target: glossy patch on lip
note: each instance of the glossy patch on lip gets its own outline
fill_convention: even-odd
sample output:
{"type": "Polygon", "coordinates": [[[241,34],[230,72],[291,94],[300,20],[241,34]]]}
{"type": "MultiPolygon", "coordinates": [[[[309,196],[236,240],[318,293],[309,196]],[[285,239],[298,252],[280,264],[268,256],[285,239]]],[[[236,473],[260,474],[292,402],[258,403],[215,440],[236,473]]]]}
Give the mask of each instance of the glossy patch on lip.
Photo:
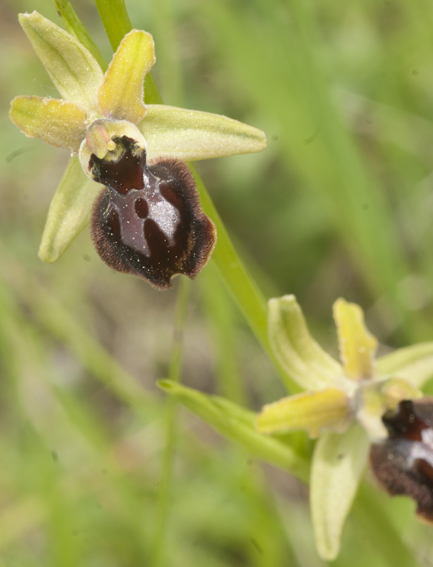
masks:
{"type": "Polygon", "coordinates": [[[172,159],[161,159],[147,166],[145,150],[138,147],[133,140],[125,137],[115,139],[117,149],[101,159],[92,154],[90,165],[92,177],[106,186],[95,202],[92,218],[92,236],[97,252],[106,264],[117,271],[137,275],[159,289],[172,287],[171,278],[179,273],[194,278],[206,264],[213,250],[216,240],[215,224],[202,212],[194,179],[186,163],[172,159]]]}
{"type": "Polygon", "coordinates": [[[396,412],[388,413],[382,418],[390,437],[382,443],[372,445],[370,453],[370,460],[373,472],[381,485],[391,495],[405,495],[414,499],[417,503],[417,515],[423,520],[433,524],[433,398],[425,398],[414,400],[405,400],[400,403],[396,412]]]}

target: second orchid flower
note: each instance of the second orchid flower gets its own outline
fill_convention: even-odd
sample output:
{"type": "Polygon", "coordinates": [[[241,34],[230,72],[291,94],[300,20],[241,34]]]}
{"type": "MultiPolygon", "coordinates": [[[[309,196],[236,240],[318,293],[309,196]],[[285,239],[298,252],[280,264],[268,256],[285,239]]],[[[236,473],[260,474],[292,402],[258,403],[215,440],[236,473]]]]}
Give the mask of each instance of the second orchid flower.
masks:
{"type": "Polygon", "coordinates": [[[433,375],[433,343],[425,343],[398,350],[376,360],[377,341],[366,329],[362,310],[357,305],[338,299],[334,305],[334,318],[336,322],[342,365],[326,353],[309,334],[302,312],[294,297],[289,295],[269,301],[268,327],[270,343],[278,360],[289,376],[307,391],[266,405],[256,419],[257,431],[269,434],[305,429],[313,439],[318,437],[312,461],[310,484],[310,500],[317,547],[322,559],[333,560],[338,555],[342,530],[370,455],[372,469],[381,485],[391,494],[402,494],[413,497],[418,503],[418,514],[423,518],[433,522],[433,400],[423,396],[419,388],[433,375]]]}

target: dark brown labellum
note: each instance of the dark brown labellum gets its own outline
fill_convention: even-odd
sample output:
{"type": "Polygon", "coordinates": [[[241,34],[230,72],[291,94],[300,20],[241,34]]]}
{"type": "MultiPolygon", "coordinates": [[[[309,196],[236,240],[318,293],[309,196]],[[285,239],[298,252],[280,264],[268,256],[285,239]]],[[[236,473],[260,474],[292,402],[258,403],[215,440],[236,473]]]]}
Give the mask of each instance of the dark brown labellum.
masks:
{"type": "Polygon", "coordinates": [[[385,414],[382,420],[388,431],[390,437],[382,443],[371,445],[370,458],[372,469],[379,482],[390,495],[407,495],[417,502],[417,513],[421,519],[433,523],[433,398],[425,398],[401,401],[396,412],[385,414]]]}
{"type": "Polygon", "coordinates": [[[171,278],[179,273],[194,278],[206,264],[213,250],[216,240],[216,230],[214,224],[202,211],[194,179],[186,163],[172,159],[162,159],[147,165],[145,151],[137,146],[132,139],[124,137],[112,139],[116,142],[116,153],[101,160],[92,154],[90,165],[93,178],[106,186],[95,202],[92,218],[92,236],[97,252],[106,264],[117,271],[141,277],[157,288],[162,289],[172,287],[171,278]]]}

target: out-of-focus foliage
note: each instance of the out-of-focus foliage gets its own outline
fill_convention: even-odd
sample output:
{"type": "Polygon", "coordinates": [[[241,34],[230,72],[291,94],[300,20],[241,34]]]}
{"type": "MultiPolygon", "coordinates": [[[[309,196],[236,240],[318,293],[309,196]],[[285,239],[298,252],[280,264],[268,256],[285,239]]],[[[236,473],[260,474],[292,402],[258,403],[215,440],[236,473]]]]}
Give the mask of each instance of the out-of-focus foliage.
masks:
{"type": "MultiPolygon", "coordinates": [[[[366,312],[367,323],[386,349],[432,338],[433,224],[433,9],[428,2],[265,0],[126,0],[133,26],[153,33],[158,51],[154,74],[166,104],[224,114],[265,130],[270,147],[263,154],[235,157],[197,164],[241,255],[267,296],[295,293],[319,342],[337,348],[329,307],[339,295],[361,304],[366,312]]],[[[43,265],[37,256],[47,208],[69,156],[23,136],[7,119],[8,102],[18,94],[58,96],[18,24],[17,12],[35,10],[61,24],[51,0],[3,0],[0,4],[1,159],[0,182],[0,564],[15,566],[74,567],[124,567],[151,564],[164,438],[165,398],[156,390],[155,381],[168,375],[172,341],[176,291],[159,293],[139,281],[110,271],[99,261],[86,230],[57,264],[43,265]]],[[[283,472],[259,465],[236,447],[224,441],[185,411],[181,410],[165,553],[166,566],[321,566],[314,551],[304,488],[283,472]]],[[[224,289],[212,264],[193,283],[184,339],[183,383],[204,391],[217,392],[254,409],[285,394],[268,359],[256,343],[224,289]]],[[[363,490],[345,533],[337,566],[432,565],[432,531],[414,521],[412,503],[363,490]],[[401,535],[404,540],[397,552],[392,542],[401,535]]],[[[108,61],[112,55],[92,1],[78,0],[73,5],[108,61]]]]}

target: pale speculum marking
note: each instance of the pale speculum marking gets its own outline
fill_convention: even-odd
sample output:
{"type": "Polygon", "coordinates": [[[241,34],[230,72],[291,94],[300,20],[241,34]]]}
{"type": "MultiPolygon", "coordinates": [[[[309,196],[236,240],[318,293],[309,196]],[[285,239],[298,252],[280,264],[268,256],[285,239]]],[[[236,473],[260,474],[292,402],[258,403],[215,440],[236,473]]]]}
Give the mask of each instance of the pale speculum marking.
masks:
{"type": "Polygon", "coordinates": [[[169,246],[173,246],[175,242],[174,238],[177,227],[180,221],[180,212],[161,195],[159,188],[159,179],[147,171],[144,177],[144,189],[131,189],[125,194],[121,194],[114,189],[110,189],[110,205],[107,212],[108,217],[114,207],[119,216],[122,241],[127,245],[149,257],[150,249],[145,237],[144,227],[148,218],[154,221],[167,238],[169,246]]]}

